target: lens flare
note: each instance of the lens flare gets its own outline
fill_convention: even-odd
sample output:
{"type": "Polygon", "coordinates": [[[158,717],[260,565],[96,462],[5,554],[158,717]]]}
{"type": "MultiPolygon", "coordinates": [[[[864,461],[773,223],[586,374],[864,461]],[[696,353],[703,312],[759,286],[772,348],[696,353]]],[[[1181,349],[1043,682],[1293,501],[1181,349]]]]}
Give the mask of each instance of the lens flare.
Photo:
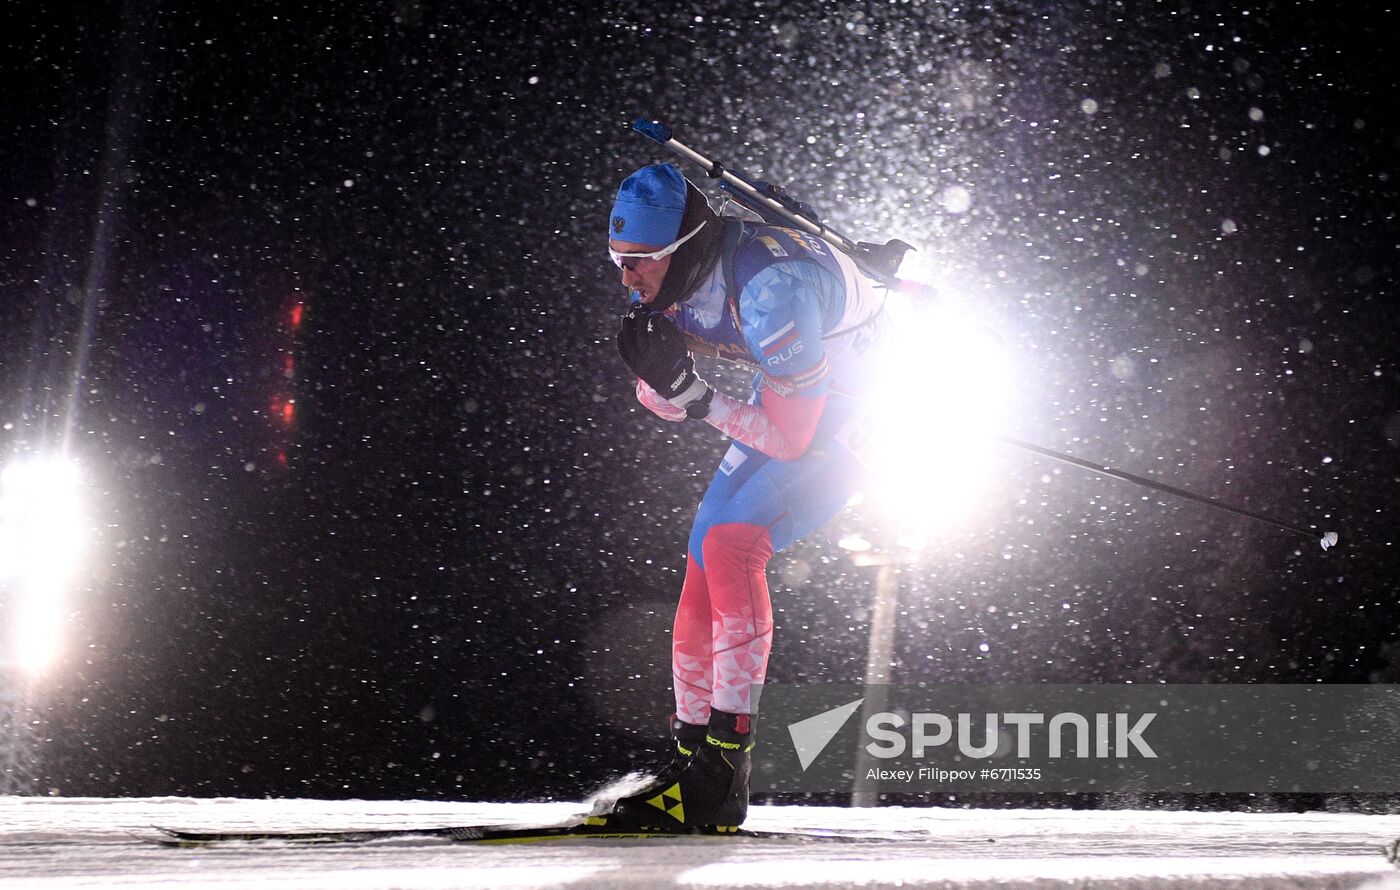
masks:
{"type": "Polygon", "coordinates": [[[10,637],[3,642],[14,663],[27,672],[40,673],[53,663],[60,651],[66,595],[82,553],[84,541],[78,467],[71,460],[56,458],[32,458],[11,464],[0,475],[0,588],[5,594],[3,602],[9,614],[6,626],[10,637]]]}
{"type": "Polygon", "coordinates": [[[899,294],[891,294],[889,307],[898,337],[880,371],[882,382],[872,406],[870,433],[875,474],[869,494],[906,538],[917,539],[948,531],[969,520],[990,487],[993,452],[991,436],[1005,427],[1011,379],[1004,350],[994,334],[974,320],[935,305],[913,305],[899,294]]]}

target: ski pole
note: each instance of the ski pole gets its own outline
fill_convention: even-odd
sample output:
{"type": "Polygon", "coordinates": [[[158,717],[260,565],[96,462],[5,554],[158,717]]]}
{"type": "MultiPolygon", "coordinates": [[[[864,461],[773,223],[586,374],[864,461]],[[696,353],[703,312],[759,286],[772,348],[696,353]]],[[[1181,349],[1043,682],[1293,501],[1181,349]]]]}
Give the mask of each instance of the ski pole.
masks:
{"type": "Polygon", "coordinates": [[[1327,531],[1320,536],[1314,531],[1277,520],[1254,511],[1232,505],[1211,497],[1198,494],[1144,477],[1085,460],[1004,435],[997,435],[996,439],[1003,443],[1038,455],[1105,476],[1134,484],[1182,499],[1206,505],[1221,511],[1247,518],[1318,541],[1324,551],[1338,544],[1339,536],[1335,531],[1327,531]]]}
{"type": "Polygon", "coordinates": [[[710,159],[676,139],[672,129],[662,123],[639,117],[632,124],[633,129],[703,169],[709,177],[720,180],[723,187],[737,195],[746,206],[765,217],[765,221],[781,223],[827,241],[855,261],[864,273],[889,288],[918,293],[927,288],[898,278],[895,274],[905,253],[914,248],[897,238],[883,245],[856,241],[821,221],[810,206],[790,196],[780,186],[751,179],[717,161],[710,159]]]}
{"type": "MultiPolygon", "coordinates": [[[[1093,462],[1006,435],[993,435],[995,440],[1009,446],[1101,475],[1130,483],[1182,499],[1209,506],[1221,511],[1253,520],[1317,541],[1325,552],[1339,543],[1339,534],[1328,530],[1319,536],[1316,531],[1280,521],[1263,514],[1141,476],[1093,462]]],[[[693,353],[731,362],[755,369],[759,368],[758,364],[741,357],[721,354],[718,349],[694,337],[687,337],[687,350],[693,353]]]]}
{"type": "MultiPolygon", "coordinates": [[[[849,255],[864,272],[888,287],[903,290],[913,285],[895,277],[894,272],[905,251],[913,248],[896,238],[883,246],[855,241],[820,221],[810,206],[793,198],[780,188],[769,183],[753,181],[717,161],[713,161],[676,139],[670,126],[638,117],[633,124],[633,129],[700,167],[712,178],[718,179],[746,201],[746,205],[763,215],[771,213],[792,227],[821,238],[849,255]],[[898,250],[891,269],[888,264],[892,250],[898,250]]],[[[1324,551],[1336,546],[1340,536],[1334,531],[1327,531],[1319,537],[1316,533],[1222,501],[1089,461],[1008,436],[993,437],[1007,445],[1073,466],[1260,522],[1319,542],[1324,551]]],[[[687,338],[689,351],[746,364],[752,364],[735,357],[719,355],[717,350],[694,338],[687,338]]]]}

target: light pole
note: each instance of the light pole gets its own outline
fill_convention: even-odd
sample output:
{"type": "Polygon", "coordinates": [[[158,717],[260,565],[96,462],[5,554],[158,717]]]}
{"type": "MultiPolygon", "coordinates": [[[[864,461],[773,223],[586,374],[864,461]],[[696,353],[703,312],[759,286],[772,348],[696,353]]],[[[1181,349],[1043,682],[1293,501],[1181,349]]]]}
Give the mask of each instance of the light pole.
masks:
{"type": "MultiPolygon", "coordinates": [[[[901,545],[890,551],[874,550],[870,544],[857,536],[848,536],[839,545],[851,552],[851,561],[857,567],[877,567],[872,603],[870,636],[864,678],[864,696],[860,716],[861,726],[868,725],[869,718],[888,709],[894,644],[898,610],[900,567],[918,561],[919,549],[901,545]]],[[[855,807],[872,807],[878,805],[880,792],[876,769],[880,763],[861,745],[857,747],[851,805],[855,807]]]]}
{"type": "Polygon", "coordinates": [[[0,797],[27,794],[33,791],[35,776],[35,762],[33,736],[28,719],[30,705],[22,675],[0,651],[0,797]]]}

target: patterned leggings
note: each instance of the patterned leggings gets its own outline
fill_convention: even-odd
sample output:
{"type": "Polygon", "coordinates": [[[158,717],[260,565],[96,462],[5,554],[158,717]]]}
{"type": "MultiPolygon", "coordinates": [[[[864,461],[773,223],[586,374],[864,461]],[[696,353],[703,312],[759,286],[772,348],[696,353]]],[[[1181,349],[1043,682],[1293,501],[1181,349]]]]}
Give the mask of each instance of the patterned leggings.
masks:
{"type": "Polygon", "coordinates": [[[831,519],[862,486],[865,471],[854,455],[841,444],[843,431],[855,413],[855,401],[831,393],[809,450],[796,461],[778,461],[742,444],[734,444],[723,459],[698,510],[689,541],[687,568],[673,631],[673,673],[677,716],[694,725],[708,724],[711,707],[734,714],[754,714],[753,686],[764,681],[772,639],[773,619],[765,571],[770,558],[831,519]]]}

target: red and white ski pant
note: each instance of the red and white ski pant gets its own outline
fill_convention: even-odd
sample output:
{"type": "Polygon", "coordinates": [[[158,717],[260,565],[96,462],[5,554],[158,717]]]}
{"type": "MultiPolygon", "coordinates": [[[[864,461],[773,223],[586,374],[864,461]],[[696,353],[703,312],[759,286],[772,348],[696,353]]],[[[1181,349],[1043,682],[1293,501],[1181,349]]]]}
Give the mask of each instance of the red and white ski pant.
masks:
{"type": "Polygon", "coordinates": [[[685,723],[707,725],[711,708],[734,714],[754,714],[753,686],[764,682],[773,633],[773,617],[765,571],[771,557],[831,519],[861,487],[865,472],[859,460],[842,443],[842,430],[855,413],[855,400],[830,395],[817,431],[805,455],[793,461],[780,461],[741,444],[733,444],[722,461],[697,512],[688,546],[688,564],[674,625],[672,656],[676,713],[685,723]]]}

